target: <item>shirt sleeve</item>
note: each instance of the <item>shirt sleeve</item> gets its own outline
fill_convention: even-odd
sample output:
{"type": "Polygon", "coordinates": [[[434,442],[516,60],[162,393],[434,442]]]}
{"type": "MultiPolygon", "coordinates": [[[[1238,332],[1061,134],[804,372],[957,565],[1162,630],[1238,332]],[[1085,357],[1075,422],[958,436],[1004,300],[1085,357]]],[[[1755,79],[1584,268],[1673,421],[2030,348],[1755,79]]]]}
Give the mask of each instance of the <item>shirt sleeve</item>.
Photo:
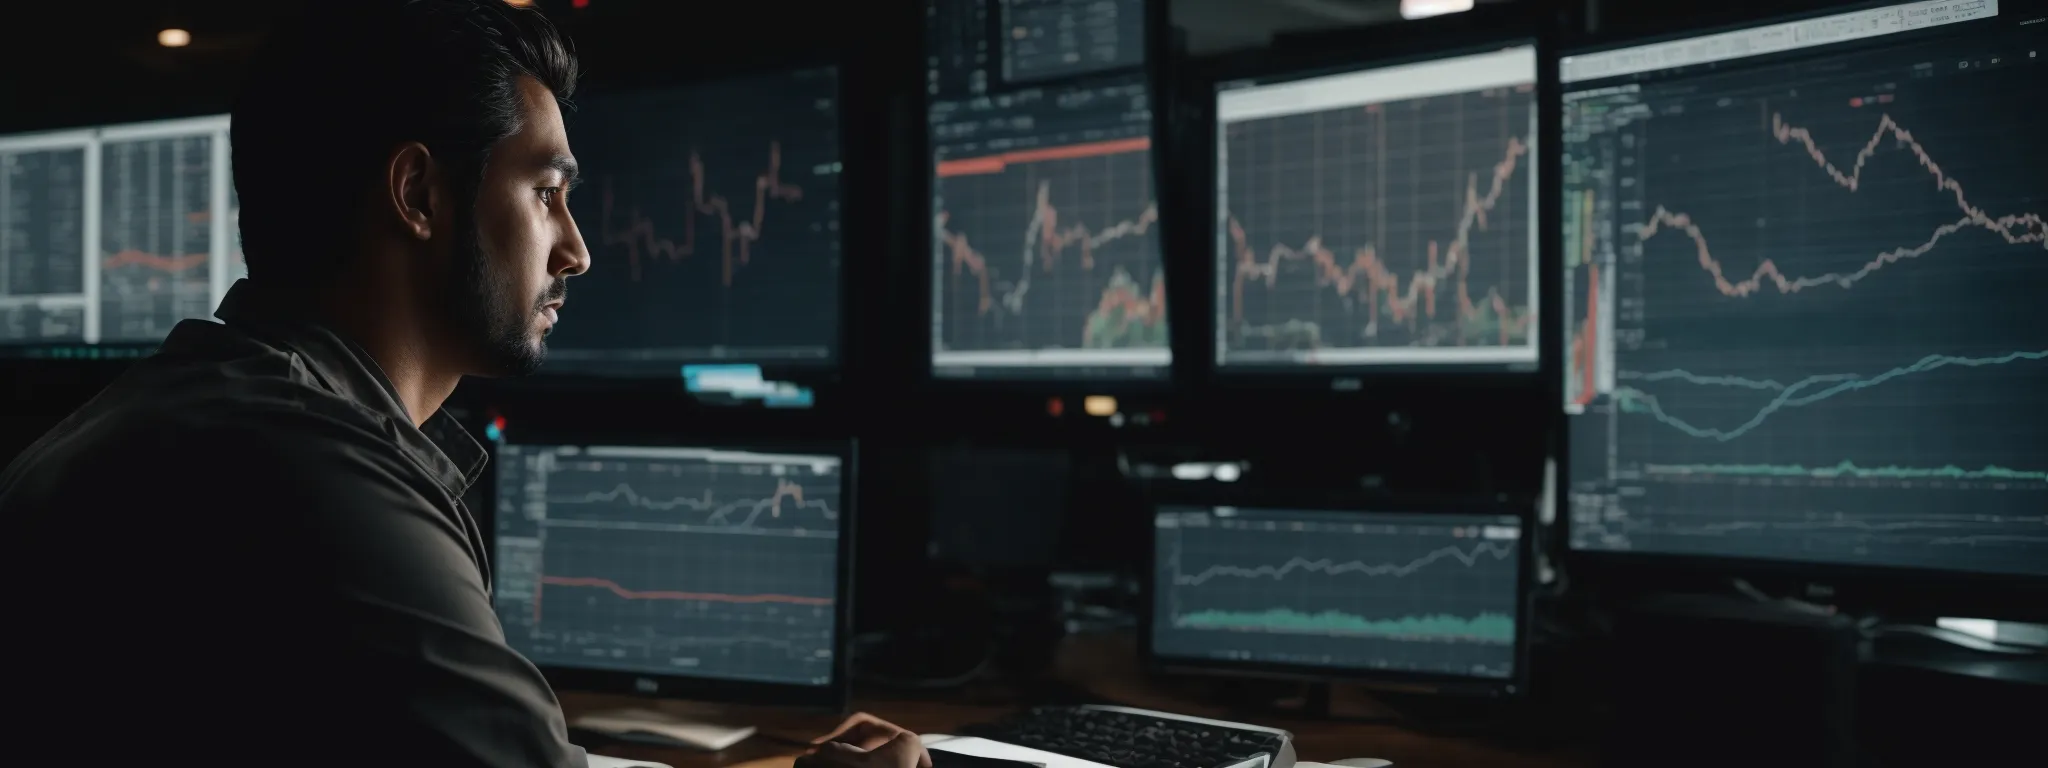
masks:
{"type": "Polygon", "coordinates": [[[461,524],[458,503],[384,436],[345,421],[314,414],[287,414],[209,441],[234,447],[228,460],[250,481],[224,485],[223,506],[282,519],[280,545],[296,549],[292,574],[306,576],[307,604],[295,613],[322,652],[313,671],[328,689],[315,694],[338,704],[331,712],[349,732],[347,748],[376,763],[483,767],[584,768],[584,751],[569,743],[559,703],[537,668],[508,645],[461,524]]]}

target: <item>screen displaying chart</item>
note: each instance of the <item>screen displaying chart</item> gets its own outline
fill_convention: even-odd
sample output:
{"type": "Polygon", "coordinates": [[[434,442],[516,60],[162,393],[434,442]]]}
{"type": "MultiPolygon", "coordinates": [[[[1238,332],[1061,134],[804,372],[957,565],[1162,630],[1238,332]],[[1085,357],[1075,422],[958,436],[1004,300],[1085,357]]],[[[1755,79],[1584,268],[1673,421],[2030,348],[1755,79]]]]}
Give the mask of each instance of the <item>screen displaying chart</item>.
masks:
{"type": "Polygon", "coordinates": [[[1521,531],[1515,516],[1396,513],[1232,507],[1163,507],[1156,517],[1151,641],[1153,653],[1162,657],[1495,678],[1510,678],[1516,670],[1521,531]]]}
{"type": "Polygon", "coordinates": [[[157,343],[181,320],[209,318],[225,292],[232,222],[227,154],[227,118],[222,116],[113,126],[54,133],[0,137],[0,347],[13,354],[78,357],[108,356],[116,346],[140,352],[157,343]]]}
{"type": "Polygon", "coordinates": [[[2048,111],[2027,94],[2048,93],[2048,25],[2043,18],[1999,16],[1999,4],[1928,1],[1564,59],[1564,230],[1571,543],[1580,549],[2048,575],[2048,334],[2039,299],[2048,282],[2048,147],[2048,111]]]}
{"type": "Polygon", "coordinates": [[[1218,89],[1218,217],[1216,235],[1216,362],[1241,369],[1323,366],[1482,367],[1532,371],[1540,361],[1535,323],[1537,300],[1535,49],[1519,46],[1474,55],[1273,82],[1227,82],[1218,89]]]}
{"type": "Polygon", "coordinates": [[[1164,269],[1152,164],[1150,98],[1141,75],[1115,84],[1017,92],[998,99],[933,103],[930,117],[935,155],[933,182],[932,361],[936,375],[968,377],[1138,377],[1162,375],[1170,362],[1164,269]]]}
{"type": "Polygon", "coordinates": [[[839,456],[778,454],[722,449],[501,445],[498,459],[495,603],[510,643],[537,665],[810,686],[831,684],[835,663],[843,468],[839,456]]]}
{"type": "Polygon", "coordinates": [[[598,93],[581,97],[566,121],[584,182],[568,199],[594,263],[589,272],[571,281],[562,321],[549,337],[550,370],[575,374],[618,376],[675,375],[679,363],[725,361],[799,366],[828,364],[835,359],[840,331],[840,169],[836,74],[828,68],[737,79],[677,88],[598,93]]]}

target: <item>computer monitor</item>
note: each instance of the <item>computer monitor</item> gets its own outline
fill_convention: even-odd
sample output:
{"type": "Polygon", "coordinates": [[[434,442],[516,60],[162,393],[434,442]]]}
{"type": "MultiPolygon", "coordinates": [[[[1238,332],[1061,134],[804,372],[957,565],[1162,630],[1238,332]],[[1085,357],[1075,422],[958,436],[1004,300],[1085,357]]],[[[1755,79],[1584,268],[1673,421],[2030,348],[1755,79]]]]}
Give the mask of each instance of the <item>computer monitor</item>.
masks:
{"type": "Polygon", "coordinates": [[[928,112],[931,159],[931,367],[935,378],[996,380],[1163,379],[1171,363],[1158,199],[1155,187],[1153,96],[1147,54],[1155,9],[1143,0],[928,0],[928,112]]]}
{"type": "Polygon", "coordinates": [[[2048,15],[2039,1],[1899,3],[1568,54],[1558,62],[1563,91],[1562,177],[1568,482],[1562,484],[1571,548],[1599,561],[1830,574],[1816,578],[1886,577],[1913,586],[2048,577],[2048,326],[2040,312],[2048,277],[2048,114],[2048,15]]]}
{"type": "Polygon", "coordinates": [[[1499,504],[1278,502],[1202,503],[1186,498],[1158,504],[1154,518],[1149,617],[1144,635],[1150,660],[1163,668],[1335,680],[1432,683],[1449,692],[1512,694],[1519,690],[1527,613],[1523,515],[1499,504]]]}
{"type": "Polygon", "coordinates": [[[106,126],[46,133],[0,136],[0,355],[54,358],[136,357],[150,352],[179,320],[208,319],[233,280],[245,273],[239,253],[238,209],[229,169],[228,117],[219,116],[106,126]]]}
{"type": "Polygon", "coordinates": [[[636,378],[680,377],[680,364],[728,362],[797,370],[833,366],[841,346],[841,276],[839,83],[835,68],[826,67],[775,72],[672,87],[624,88],[581,94],[565,118],[584,182],[568,199],[594,263],[590,272],[571,280],[562,321],[550,335],[548,372],[553,375],[636,378]]]}
{"type": "Polygon", "coordinates": [[[848,691],[846,644],[850,619],[854,463],[850,443],[763,447],[502,443],[497,446],[493,598],[510,645],[538,665],[558,688],[682,695],[703,700],[813,707],[843,707],[848,691]]]}
{"type": "Polygon", "coordinates": [[[1347,369],[1535,372],[1540,362],[1538,324],[1538,53],[1535,41],[1512,41],[1418,58],[1222,82],[1216,86],[1215,363],[1220,374],[1296,373],[1347,369]]]}

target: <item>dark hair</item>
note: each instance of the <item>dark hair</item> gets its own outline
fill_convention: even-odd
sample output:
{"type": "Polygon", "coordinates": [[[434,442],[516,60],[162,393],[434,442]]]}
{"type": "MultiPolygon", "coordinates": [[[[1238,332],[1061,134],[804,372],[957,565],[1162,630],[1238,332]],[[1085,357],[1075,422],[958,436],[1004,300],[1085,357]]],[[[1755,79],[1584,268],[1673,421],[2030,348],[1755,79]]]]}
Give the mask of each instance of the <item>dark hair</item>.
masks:
{"type": "Polygon", "coordinates": [[[387,154],[402,142],[420,141],[447,170],[463,219],[468,220],[492,146],[521,128],[520,76],[533,76],[567,106],[579,73],[571,46],[539,12],[492,0],[343,0],[309,3],[305,13],[273,31],[251,64],[250,76],[233,109],[230,133],[234,182],[240,202],[243,249],[251,278],[265,283],[318,279],[358,242],[355,229],[369,185],[381,179],[387,154]]]}

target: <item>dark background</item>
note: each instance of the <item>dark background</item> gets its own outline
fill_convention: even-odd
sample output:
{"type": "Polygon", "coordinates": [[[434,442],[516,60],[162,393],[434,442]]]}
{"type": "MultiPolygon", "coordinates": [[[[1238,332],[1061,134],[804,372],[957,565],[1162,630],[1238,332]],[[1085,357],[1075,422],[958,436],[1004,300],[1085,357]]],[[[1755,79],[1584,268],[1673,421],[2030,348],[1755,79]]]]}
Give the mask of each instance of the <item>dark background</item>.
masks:
{"type": "MultiPolygon", "coordinates": [[[[575,40],[592,90],[702,79],[833,58],[843,62],[844,273],[848,282],[841,374],[817,380],[821,407],[798,414],[708,413],[685,406],[677,392],[530,386],[471,381],[450,406],[478,424],[492,412],[507,417],[510,430],[575,428],[689,437],[854,435],[861,439],[860,625],[879,626],[909,620],[929,579],[926,552],[934,483],[928,459],[969,446],[1040,448],[1066,456],[1073,474],[1063,529],[1091,534],[1062,537],[1061,558],[1076,566],[1131,571],[1139,559],[1141,515],[1117,478],[1118,450],[1179,457],[1258,458],[1268,481],[1421,492],[1480,492],[1534,500],[1542,493],[1542,469],[1557,421],[1556,359],[1547,360],[1542,374],[1458,380],[1426,376],[1366,380],[1350,391],[1331,392],[1327,380],[1286,396],[1213,387],[1179,363],[1207,346],[1187,346],[1209,302],[1200,295],[1213,264],[1206,237],[1167,240],[1167,270],[1173,278],[1177,384],[1124,397],[1125,411],[1147,417],[1118,428],[1079,416],[1084,386],[998,388],[930,382],[918,328],[929,319],[923,276],[929,258],[922,190],[922,7],[916,0],[823,1],[759,0],[736,4],[593,0],[582,10],[551,0],[540,3],[575,40]],[[1048,398],[1064,398],[1062,416],[1048,416],[1048,398]]],[[[7,10],[12,64],[0,82],[0,133],[228,112],[244,61],[283,3],[261,0],[163,2],[114,0],[90,3],[47,2],[7,10]],[[161,48],[154,35],[168,25],[189,29],[194,43],[181,49],[161,48]]],[[[1401,24],[1392,0],[1173,0],[1177,69],[1261,50],[1274,33],[1401,24]]],[[[119,374],[117,361],[0,361],[0,456],[10,457],[119,374]]],[[[1561,0],[1544,8],[1570,34],[1619,34],[1718,24],[1825,5],[1818,2],[1561,0]]]]}

